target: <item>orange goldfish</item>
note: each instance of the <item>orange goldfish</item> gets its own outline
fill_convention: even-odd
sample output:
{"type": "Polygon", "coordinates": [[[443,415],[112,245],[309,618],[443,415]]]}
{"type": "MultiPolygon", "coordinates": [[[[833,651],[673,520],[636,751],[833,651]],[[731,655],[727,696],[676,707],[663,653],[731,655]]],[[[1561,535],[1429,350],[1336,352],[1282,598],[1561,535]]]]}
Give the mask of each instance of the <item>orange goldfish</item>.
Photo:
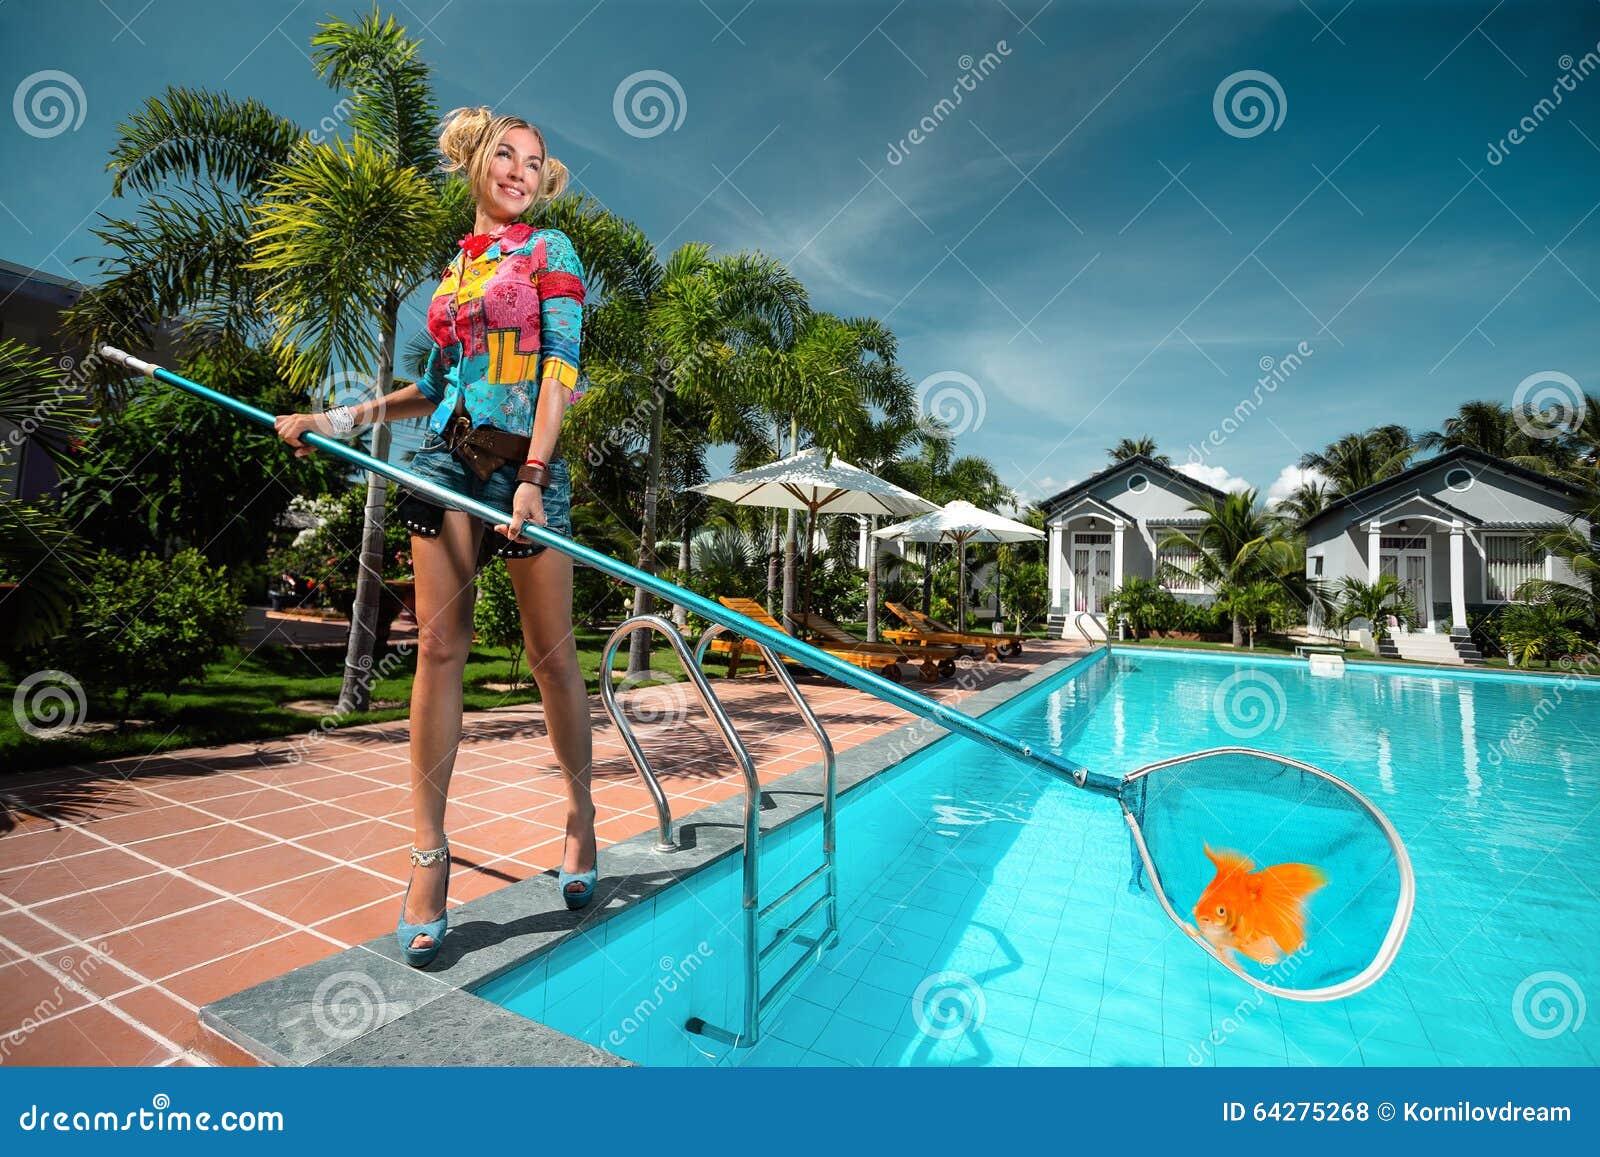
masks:
{"type": "Polygon", "coordinates": [[[1309,895],[1326,884],[1326,876],[1314,866],[1298,863],[1281,864],[1256,870],[1252,860],[1233,851],[1214,851],[1207,844],[1203,851],[1217,868],[1217,874],[1202,892],[1193,913],[1200,932],[1217,948],[1234,950],[1263,965],[1277,964],[1282,954],[1294,954],[1305,944],[1305,904],[1309,895]]]}

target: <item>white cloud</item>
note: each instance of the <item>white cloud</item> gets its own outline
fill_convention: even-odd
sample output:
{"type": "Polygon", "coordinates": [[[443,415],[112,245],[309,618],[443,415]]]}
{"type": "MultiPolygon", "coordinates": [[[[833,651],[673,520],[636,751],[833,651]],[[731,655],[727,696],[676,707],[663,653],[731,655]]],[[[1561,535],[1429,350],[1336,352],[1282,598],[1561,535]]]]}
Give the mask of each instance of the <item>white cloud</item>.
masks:
{"type": "Polygon", "coordinates": [[[1267,491],[1266,501],[1270,504],[1286,497],[1304,484],[1312,482],[1328,483],[1328,478],[1316,469],[1304,469],[1292,464],[1282,469],[1267,491]]]}
{"type": "Polygon", "coordinates": [[[1191,462],[1185,462],[1175,467],[1179,472],[1226,492],[1245,490],[1251,488],[1247,480],[1230,474],[1224,467],[1191,462]]]}

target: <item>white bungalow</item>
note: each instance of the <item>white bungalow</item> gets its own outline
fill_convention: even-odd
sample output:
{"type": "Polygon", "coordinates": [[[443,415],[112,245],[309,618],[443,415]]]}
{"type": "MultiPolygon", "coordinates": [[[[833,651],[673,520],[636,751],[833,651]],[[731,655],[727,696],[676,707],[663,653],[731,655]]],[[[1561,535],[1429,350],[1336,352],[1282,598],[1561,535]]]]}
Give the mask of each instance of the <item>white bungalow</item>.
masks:
{"type": "MultiPolygon", "coordinates": [[[[1390,478],[1339,499],[1305,523],[1307,578],[1335,585],[1348,575],[1372,582],[1381,573],[1395,574],[1407,587],[1424,633],[1456,635],[1455,649],[1466,652],[1468,611],[1513,601],[1515,590],[1531,577],[1576,582],[1569,566],[1539,545],[1542,534],[1571,522],[1594,498],[1581,488],[1471,448],[1457,448],[1426,460],[1390,478]]],[[[1578,530],[1593,534],[1593,526],[1580,519],[1578,530]]]]}
{"type": "MultiPolygon", "coordinates": [[[[1106,599],[1129,577],[1155,578],[1164,562],[1187,567],[1194,559],[1161,547],[1162,538],[1173,529],[1193,530],[1205,520],[1193,509],[1199,499],[1224,499],[1225,493],[1141,454],[1120,462],[1042,502],[1048,535],[1049,626],[1057,634],[1084,613],[1104,628],[1106,599]]],[[[1204,586],[1167,582],[1169,591],[1195,602],[1209,601],[1212,592],[1204,586]]]]}

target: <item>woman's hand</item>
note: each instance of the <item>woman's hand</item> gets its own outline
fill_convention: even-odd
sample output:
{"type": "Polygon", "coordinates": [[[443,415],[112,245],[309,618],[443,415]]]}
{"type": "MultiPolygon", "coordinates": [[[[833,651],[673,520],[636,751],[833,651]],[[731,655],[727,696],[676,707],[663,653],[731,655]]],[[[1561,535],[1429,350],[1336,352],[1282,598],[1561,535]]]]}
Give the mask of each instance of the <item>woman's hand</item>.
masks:
{"type": "Polygon", "coordinates": [[[524,524],[544,526],[546,521],[542,498],[542,489],[533,483],[525,482],[518,485],[513,500],[510,525],[502,524],[493,528],[513,540],[519,538],[524,524]]]}
{"type": "Polygon", "coordinates": [[[305,445],[301,440],[301,436],[309,431],[327,434],[332,434],[331,424],[320,414],[298,414],[279,415],[274,418],[274,425],[277,435],[295,449],[295,457],[302,457],[312,453],[315,448],[305,445]]]}

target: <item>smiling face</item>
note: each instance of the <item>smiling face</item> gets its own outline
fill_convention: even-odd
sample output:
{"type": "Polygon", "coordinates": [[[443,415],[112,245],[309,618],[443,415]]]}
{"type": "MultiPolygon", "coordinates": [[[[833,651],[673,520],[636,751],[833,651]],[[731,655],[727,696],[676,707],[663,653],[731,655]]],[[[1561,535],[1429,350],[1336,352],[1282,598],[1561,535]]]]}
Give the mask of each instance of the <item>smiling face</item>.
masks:
{"type": "Polygon", "coordinates": [[[544,148],[539,136],[527,128],[515,127],[508,130],[496,146],[485,171],[483,187],[479,191],[480,218],[487,217],[497,224],[516,220],[530,207],[540,188],[545,161],[544,148]]]}

